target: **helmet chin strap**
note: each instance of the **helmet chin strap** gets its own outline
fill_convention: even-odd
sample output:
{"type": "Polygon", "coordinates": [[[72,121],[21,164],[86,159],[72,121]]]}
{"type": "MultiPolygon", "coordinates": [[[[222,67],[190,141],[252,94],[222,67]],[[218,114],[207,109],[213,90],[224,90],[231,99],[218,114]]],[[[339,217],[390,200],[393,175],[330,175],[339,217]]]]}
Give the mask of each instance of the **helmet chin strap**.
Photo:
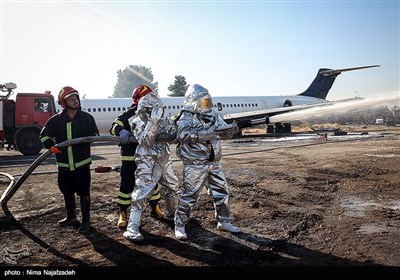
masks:
{"type": "Polygon", "coordinates": [[[65,102],[65,109],[70,113],[68,114],[72,119],[73,117],[77,111],[82,109],[81,105],[80,104],[80,100],[79,102],[79,106],[76,108],[74,108],[67,104],[69,103],[65,102]]]}
{"type": "Polygon", "coordinates": [[[76,108],[74,108],[70,106],[69,106],[67,103],[65,108],[71,110],[76,110],[81,109],[81,106],[79,106],[76,108]]]}

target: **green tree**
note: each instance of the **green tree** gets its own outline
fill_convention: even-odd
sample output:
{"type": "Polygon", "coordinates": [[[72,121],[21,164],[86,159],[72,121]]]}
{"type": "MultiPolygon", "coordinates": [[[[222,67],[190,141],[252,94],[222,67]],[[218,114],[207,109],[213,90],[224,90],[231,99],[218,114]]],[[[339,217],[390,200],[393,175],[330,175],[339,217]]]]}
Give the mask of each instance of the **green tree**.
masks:
{"type": "Polygon", "coordinates": [[[168,90],[173,93],[169,94],[168,95],[168,96],[173,97],[178,97],[185,96],[185,94],[189,86],[189,84],[187,84],[186,79],[184,76],[178,75],[176,76],[175,77],[175,81],[173,84],[169,85],[168,90]]]}
{"type": "Polygon", "coordinates": [[[132,92],[134,88],[141,84],[145,84],[150,86],[154,89],[158,87],[158,82],[153,82],[154,78],[151,68],[148,68],[144,66],[138,65],[129,65],[123,70],[118,70],[117,73],[118,78],[117,83],[114,88],[114,92],[112,97],[116,98],[131,97],[132,92]]]}

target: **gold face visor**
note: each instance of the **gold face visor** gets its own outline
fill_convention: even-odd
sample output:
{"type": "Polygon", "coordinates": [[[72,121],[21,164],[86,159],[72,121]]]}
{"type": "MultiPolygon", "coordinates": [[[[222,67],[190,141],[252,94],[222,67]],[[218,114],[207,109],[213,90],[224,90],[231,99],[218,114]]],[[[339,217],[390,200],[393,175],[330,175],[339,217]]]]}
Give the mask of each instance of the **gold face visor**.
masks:
{"type": "Polygon", "coordinates": [[[201,99],[200,99],[198,103],[199,109],[204,110],[209,110],[213,107],[212,98],[210,97],[205,97],[201,99]]]}

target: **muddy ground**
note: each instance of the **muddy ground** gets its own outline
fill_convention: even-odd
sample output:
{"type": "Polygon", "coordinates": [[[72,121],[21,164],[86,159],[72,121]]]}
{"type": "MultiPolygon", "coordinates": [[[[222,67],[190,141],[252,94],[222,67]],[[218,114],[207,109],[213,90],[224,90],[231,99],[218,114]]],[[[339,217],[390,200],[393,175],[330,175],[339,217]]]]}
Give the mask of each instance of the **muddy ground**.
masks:
{"type": "MultiPolygon", "coordinates": [[[[1,211],[0,252],[0,268],[4,271],[14,268],[21,273],[30,273],[26,268],[36,268],[43,276],[43,268],[51,267],[80,269],[86,267],[103,269],[102,274],[117,267],[135,266],[152,271],[152,267],[164,268],[230,268],[241,273],[240,267],[273,268],[325,267],[332,268],[366,267],[400,268],[400,127],[377,126],[348,128],[345,136],[328,135],[328,141],[315,134],[300,134],[295,137],[264,137],[227,140],[223,144],[224,157],[222,161],[231,190],[231,207],[234,224],[240,226],[242,233],[234,234],[217,231],[212,201],[204,189],[187,227],[188,241],[179,241],[174,238],[172,223],[150,218],[148,207],[143,215],[141,231],[145,239],[141,244],[132,243],[122,237],[122,231],[117,228],[118,210],[115,200],[118,192],[119,176],[118,172],[98,173],[92,171],[92,227],[88,234],[82,235],[73,227],[58,228],[57,221],[64,217],[63,199],[58,189],[54,161],[52,156],[40,165],[8,202],[8,207],[13,216],[6,216],[1,211]]],[[[0,171],[10,174],[18,179],[36,157],[21,156],[17,152],[0,150],[0,171]]],[[[119,166],[119,149],[114,145],[93,145],[93,166],[119,166]]],[[[171,145],[177,177],[181,180],[181,162],[175,157],[175,147],[171,145]]],[[[0,176],[1,193],[10,184],[6,177],[0,176]]]]}

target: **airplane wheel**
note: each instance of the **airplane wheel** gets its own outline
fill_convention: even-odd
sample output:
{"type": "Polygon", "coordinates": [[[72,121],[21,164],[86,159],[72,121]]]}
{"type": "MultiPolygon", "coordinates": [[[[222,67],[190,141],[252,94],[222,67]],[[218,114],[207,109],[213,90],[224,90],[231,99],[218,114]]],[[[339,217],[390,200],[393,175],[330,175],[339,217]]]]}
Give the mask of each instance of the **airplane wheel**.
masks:
{"type": "Polygon", "coordinates": [[[291,123],[283,123],[284,128],[284,132],[288,133],[292,132],[291,127],[291,123]]]}
{"type": "Polygon", "coordinates": [[[267,133],[274,133],[274,125],[273,124],[269,124],[268,126],[267,124],[267,133]]]}
{"type": "Polygon", "coordinates": [[[284,132],[284,125],[283,127],[282,123],[278,122],[276,123],[275,124],[275,133],[280,133],[284,132]]]}

